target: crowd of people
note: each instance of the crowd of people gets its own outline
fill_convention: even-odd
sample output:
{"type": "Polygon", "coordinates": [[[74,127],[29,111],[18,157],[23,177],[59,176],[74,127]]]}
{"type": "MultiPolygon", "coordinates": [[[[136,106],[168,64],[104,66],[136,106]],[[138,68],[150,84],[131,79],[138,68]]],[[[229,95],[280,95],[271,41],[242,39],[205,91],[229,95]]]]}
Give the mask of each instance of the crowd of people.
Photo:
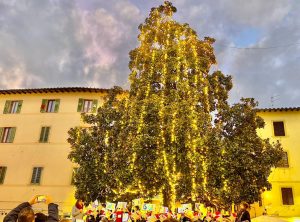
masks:
{"type": "MultiPolygon", "coordinates": [[[[227,217],[217,211],[213,213],[209,210],[204,217],[200,212],[188,210],[181,213],[174,214],[169,211],[165,213],[155,214],[149,210],[146,214],[142,213],[139,206],[135,206],[131,209],[119,207],[114,211],[107,209],[103,205],[101,209],[94,212],[93,211],[84,209],[84,200],[78,199],[72,209],[71,215],[72,217],[72,222],[206,222],[221,221],[244,222],[251,222],[249,211],[248,212],[249,206],[247,203],[241,203],[240,210],[236,216],[232,217],[232,215],[227,217]]],[[[29,201],[21,204],[7,214],[2,222],[70,222],[70,219],[59,219],[58,205],[54,203],[49,196],[35,196],[29,201]],[[41,213],[35,213],[32,206],[38,203],[45,203],[48,207],[48,215],[41,213]]]]}
{"type": "Polygon", "coordinates": [[[139,206],[135,206],[131,209],[125,208],[118,208],[114,211],[105,209],[105,204],[101,210],[98,210],[94,213],[89,210],[85,212],[83,210],[84,204],[82,200],[78,200],[72,210],[72,214],[73,222],[78,222],[78,219],[84,222],[171,222],[212,222],[216,221],[241,222],[251,222],[249,210],[249,206],[246,202],[241,203],[239,212],[236,214],[226,215],[222,215],[220,211],[213,212],[209,209],[205,215],[200,212],[196,211],[192,211],[188,209],[181,213],[174,214],[170,211],[166,213],[160,213],[156,214],[151,211],[147,211],[146,213],[142,213],[139,206]]]}

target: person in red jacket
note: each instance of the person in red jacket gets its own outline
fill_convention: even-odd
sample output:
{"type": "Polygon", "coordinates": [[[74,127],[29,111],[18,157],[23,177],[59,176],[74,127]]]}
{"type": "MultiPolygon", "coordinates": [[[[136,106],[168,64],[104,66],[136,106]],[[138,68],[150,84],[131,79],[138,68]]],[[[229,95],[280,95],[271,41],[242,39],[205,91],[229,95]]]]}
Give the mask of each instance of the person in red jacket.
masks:
{"type": "Polygon", "coordinates": [[[123,216],[124,211],[120,208],[119,207],[115,213],[116,217],[116,222],[122,222],[123,216]]]}

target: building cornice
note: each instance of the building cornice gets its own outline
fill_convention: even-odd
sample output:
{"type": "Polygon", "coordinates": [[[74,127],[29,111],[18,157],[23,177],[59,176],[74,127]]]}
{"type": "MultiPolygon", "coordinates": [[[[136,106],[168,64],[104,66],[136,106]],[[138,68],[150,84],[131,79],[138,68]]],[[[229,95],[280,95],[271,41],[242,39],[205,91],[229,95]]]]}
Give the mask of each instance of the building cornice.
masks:
{"type": "Polygon", "coordinates": [[[80,92],[99,93],[108,93],[109,91],[109,89],[99,88],[79,87],[58,87],[56,88],[40,88],[20,89],[0,89],[0,94],[4,95],[15,94],[34,94],[53,93],[69,93],[80,92]]]}
{"type": "Polygon", "coordinates": [[[296,111],[300,111],[300,107],[280,107],[278,108],[260,108],[256,109],[258,113],[259,112],[283,112],[296,111]]]}

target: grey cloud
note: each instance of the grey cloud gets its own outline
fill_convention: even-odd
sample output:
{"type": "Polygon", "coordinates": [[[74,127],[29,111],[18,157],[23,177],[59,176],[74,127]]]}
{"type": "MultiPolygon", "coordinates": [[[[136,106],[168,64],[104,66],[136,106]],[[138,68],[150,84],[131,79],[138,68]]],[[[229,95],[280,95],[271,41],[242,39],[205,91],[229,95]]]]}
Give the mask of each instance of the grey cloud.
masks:
{"type": "Polygon", "coordinates": [[[82,10],[76,1],[63,1],[0,1],[0,37],[0,88],[40,87],[65,86],[78,86],[76,85],[107,87],[117,84],[125,85],[129,71],[126,69],[128,61],[128,51],[135,46],[136,42],[131,40],[132,36],[136,36],[139,19],[139,10],[128,1],[112,1],[113,8],[109,10],[101,6],[104,1],[95,1],[98,7],[94,10],[82,10]]]}
{"type": "MultiPolygon", "coordinates": [[[[0,0],[0,88],[75,86],[109,87],[116,85],[128,86],[127,78],[129,73],[128,66],[128,52],[137,45],[137,27],[149,13],[150,8],[162,3],[160,0],[88,0],[79,0],[25,1],[0,0]]],[[[296,0],[230,0],[226,1],[220,0],[207,1],[191,0],[173,0],[174,4],[179,9],[175,16],[178,21],[188,23],[197,31],[200,37],[209,36],[216,38],[215,49],[218,61],[217,68],[233,76],[235,85],[230,98],[231,102],[236,102],[241,97],[254,97],[259,100],[261,106],[270,106],[270,96],[279,95],[274,105],[279,106],[300,106],[299,73],[300,45],[264,50],[233,49],[227,46],[239,46],[237,40],[241,32],[250,28],[258,31],[258,39],[251,43],[248,47],[264,47],[285,45],[289,43],[300,42],[300,3],[296,0]]]]}
{"type": "Polygon", "coordinates": [[[271,106],[271,97],[276,96],[273,106],[300,106],[300,94],[298,85],[300,81],[299,66],[300,44],[300,14],[299,16],[300,5],[297,1],[265,0],[267,1],[254,0],[246,1],[238,0],[224,1],[220,0],[196,2],[192,1],[193,5],[189,0],[180,0],[180,4],[184,7],[178,9],[178,20],[187,22],[195,29],[201,37],[206,36],[214,37],[217,41],[215,44],[215,49],[218,62],[217,68],[233,76],[234,82],[234,87],[230,95],[230,101],[233,103],[238,101],[242,97],[255,97],[259,102],[261,107],[266,107],[271,106]],[[282,46],[298,42],[299,45],[293,45],[289,47],[281,47],[272,49],[260,50],[235,49],[230,47],[238,47],[234,40],[241,32],[248,28],[255,28],[259,33],[259,40],[247,47],[259,47],[282,46]]]}

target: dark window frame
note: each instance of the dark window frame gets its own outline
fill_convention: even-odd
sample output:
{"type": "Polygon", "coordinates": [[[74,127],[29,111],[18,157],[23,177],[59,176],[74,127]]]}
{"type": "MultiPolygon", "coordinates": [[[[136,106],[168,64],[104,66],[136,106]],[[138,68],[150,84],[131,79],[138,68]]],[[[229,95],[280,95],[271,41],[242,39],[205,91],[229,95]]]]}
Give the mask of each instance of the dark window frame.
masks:
{"type": "Polygon", "coordinates": [[[22,108],[23,100],[6,100],[3,112],[3,114],[18,114],[20,113],[22,108]]]}
{"type": "Polygon", "coordinates": [[[294,205],[294,197],[293,188],[291,187],[281,187],[282,203],[284,205],[294,205]],[[286,194],[288,196],[283,196],[286,194]]]}
{"type": "Polygon", "coordinates": [[[0,139],[0,143],[13,143],[15,136],[16,131],[16,127],[2,127],[1,137],[0,139]]]}
{"type": "Polygon", "coordinates": [[[282,137],[286,136],[285,124],[284,121],[273,121],[273,132],[275,137],[282,137]]]}
{"type": "Polygon", "coordinates": [[[29,184],[36,185],[40,185],[41,181],[42,173],[44,168],[42,167],[33,167],[31,179],[31,183],[29,184]]]}
{"type": "Polygon", "coordinates": [[[10,115],[11,114],[14,114],[18,112],[18,109],[20,101],[16,100],[13,100],[13,102],[12,100],[8,111],[10,115]]]}
{"type": "Polygon", "coordinates": [[[5,166],[0,166],[0,186],[2,183],[3,185],[5,180],[7,169],[7,167],[5,166]]]}
{"type": "Polygon", "coordinates": [[[49,137],[51,129],[51,127],[49,126],[42,126],[41,129],[39,141],[39,143],[48,143],[49,141],[49,137]]]}

